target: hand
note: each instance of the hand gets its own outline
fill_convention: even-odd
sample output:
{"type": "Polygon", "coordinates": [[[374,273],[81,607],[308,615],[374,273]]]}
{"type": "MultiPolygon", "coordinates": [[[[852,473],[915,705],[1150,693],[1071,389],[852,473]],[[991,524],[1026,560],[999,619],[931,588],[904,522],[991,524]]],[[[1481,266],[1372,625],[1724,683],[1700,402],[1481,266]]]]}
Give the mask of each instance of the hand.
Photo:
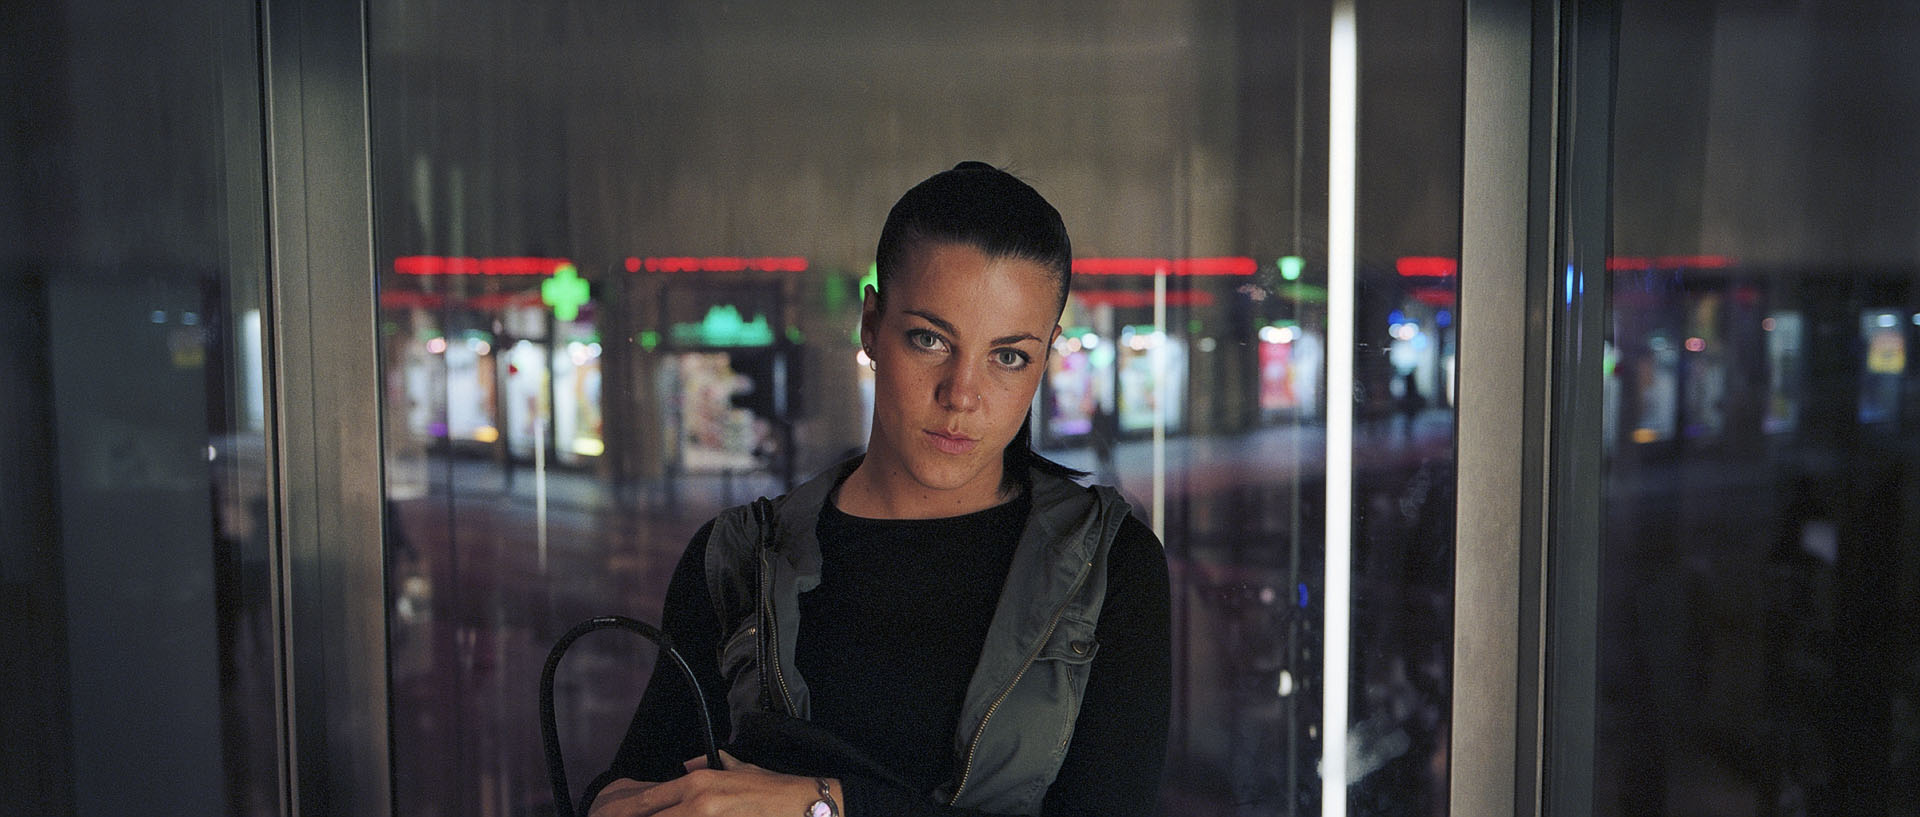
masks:
{"type": "MultiPolygon", "coordinates": [[[[709,769],[704,756],[685,762],[689,774],[673,780],[657,783],[620,779],[608,784],[596,798],[589,817],[762,817],[766,815],[799,814],[818,797],[818,785],[810,778],[774,773],[722,753],[724,770],[709,769]]],[[[843,802],[838,780],[829,780],[836,801],[843,802]]]]}

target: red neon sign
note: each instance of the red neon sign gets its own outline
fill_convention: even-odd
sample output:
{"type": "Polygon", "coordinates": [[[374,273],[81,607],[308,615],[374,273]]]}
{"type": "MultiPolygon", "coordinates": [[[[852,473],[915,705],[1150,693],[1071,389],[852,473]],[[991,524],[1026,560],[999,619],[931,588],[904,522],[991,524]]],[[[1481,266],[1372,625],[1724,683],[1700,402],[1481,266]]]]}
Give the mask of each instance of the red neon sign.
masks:
{"type": "MultiPolygon", "coordinates": [[[[493,293],[451,300],[461,307],[482,310],[495,310],[518,306],[537,306],[542,303],[537,293],[493,293]]],[[[386,309],[411,309],[415,308],[433,310],[441,308],[449,303],[450,299],[443,294],[402,291],[384,291],[379,296],[380,307],[386,309]]]]}
{"type": "Polygon", "coordinates": [[[429,256],[405,256],[394,259],[394,272],[405,275],[501,275],[505,276],[536,275],[543,276],[552,275],[559,267],[573,263],[565,258],[510,257],[481,258],[429,256]]]}
{"type": "Polygon", "coordinates": [[[444,296],[434,293],[399,291],[384,291],[379,294],[380,307],[387,309],[439,309],[445,302],[444,296]]]}
{"type": "Polygon", "coordinates": [[[1175,276],[1252,276],[1258,266],[1253,259],[1245,257],[1208,257],[1184,259],[1146,258],[1080,258],[1072,261],[1072,269],[1075,274],[1098,275],[1130,275],[1149,276],[1163,273],[1175,276]]]}
{"type": "Polygon", "coordinates": [[[803,257],[705,257],[673,256],[640,258],[632,257],[626,258],[626,268],[631,272],[647,271],[661,273],[710,272],[737,272],[748,271],[794,273],[807,271],[809,262],[803,257]]]}
{"type": "Polygon", "coordinates": [[[1399,275],[1405,277],[1450,277],[1458,274],[1458,260],[1444,257],[1401,257],[1396,262],[1396,269],[1399,275]]]}
{"type": "Polygon", "coordinates": [[[1605,268],[1610,271],[1643,271],[1663,269],[1723,269],[1733,265],[1733,259],[1723,255],[1671,255],[1654,257],[1615,256],[1606,259],[1605,268]]]}
{"type": "Polygon", "coordinates": [[[541,306],[543,302],[537,292],[524,292],[522,293],[500,293],[484,294],[470,297],[464,302],[471,308],[482,311],[499,310],[518,306],[531,307],[541,306]]]}

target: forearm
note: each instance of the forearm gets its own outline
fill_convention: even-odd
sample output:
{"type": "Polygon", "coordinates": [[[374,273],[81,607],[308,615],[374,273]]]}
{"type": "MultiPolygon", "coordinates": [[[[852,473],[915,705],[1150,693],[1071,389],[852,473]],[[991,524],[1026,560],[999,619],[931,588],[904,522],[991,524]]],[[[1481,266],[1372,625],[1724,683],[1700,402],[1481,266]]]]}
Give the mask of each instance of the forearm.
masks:
{"type": "Polygon", "coordinates": [[[801,815],[819,817],[847,812],[838,806],[845,796],[839,780],[774,773],[722,753],[725,769],[709,770],[705,755],[686,762],[687,773],[670,781],[650,782],[620,779],[610,782],[592,805],[587,817],[691,817],[695,815],[801,815]]]}

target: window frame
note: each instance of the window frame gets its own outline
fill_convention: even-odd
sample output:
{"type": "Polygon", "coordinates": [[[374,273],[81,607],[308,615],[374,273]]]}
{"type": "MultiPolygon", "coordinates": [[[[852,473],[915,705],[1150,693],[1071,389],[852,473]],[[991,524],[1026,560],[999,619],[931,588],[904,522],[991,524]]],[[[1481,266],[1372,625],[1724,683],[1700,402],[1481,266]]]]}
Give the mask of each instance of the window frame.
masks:
{"type": "Polygon", "coordinates": [[[1473,491],[1457,491],[1453,703],[1450,810],[1452,814],[1591,815],[1592,809],[1599,558],[1601,537],[1603,356],[1606,326],[1612,78],[1618,14],[1617,3],[1574,0],[1534,5],[1520,0],[1467,0],[1466,86],[1461,275],[1457,484],[1473,491]]]}
{"type": "Polygon", "coordinates": [[[357,0],[265,1],[259,7],[267,183],[268,309],[264,330],[269,362],[268,417],[273,464],[275,597],[280,653],[279,701],[284,772],[283,814],[392,814],[383,495],[369,151],[365,5],[357,0]]]}

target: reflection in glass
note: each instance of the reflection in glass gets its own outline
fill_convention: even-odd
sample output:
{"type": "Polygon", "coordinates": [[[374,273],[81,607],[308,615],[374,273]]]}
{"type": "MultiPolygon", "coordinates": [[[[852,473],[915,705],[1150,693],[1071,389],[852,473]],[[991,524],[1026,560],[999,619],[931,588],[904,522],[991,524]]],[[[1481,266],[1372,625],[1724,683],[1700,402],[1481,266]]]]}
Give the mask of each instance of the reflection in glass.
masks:
{"type": "Polygon", "coordinates": [[[266,271],[256,20],[252,4],[70,2],[9,7],[0,59],[0,106],[8,111],[0,169],[10,186],[0,204],[0,608],[0,725],[0,811],[10,814],[274,814],[279,809],[281,765],[275,706],[279,664],[269,565],[273,537],[262,324],[266,271]]]}
{"type": "MultiPolygon", "coordinates": [[[[1061,208],[1074,238],[1076,279],[1033,418],[1042,453],[1117,486],[1166,543],[1175,585],[1175,717],[1162,806],[1171,814],[1264,815],[1319,809],[1324,427],[1327,393],[1329,326],[1352,320],[1357,354],[1351,723],[1353,814],[1444,812],[1451,569],[1452,297],[1459,215],[1459,156],[1460,8],[1362,19],[1362,122],[1401,123],[1362,132],[1357,315],[1327,315],[1327,6],[1003,5],[986,14],[969,4],[744,9],[694,2],[656,4],[425,3],[371,10],[376,229],[390,473],[396,792],[403,815],[537,811],[548,800],[531,694],[547,645],[577,619],[605,612],[655,618],[670,570],[698,525],[723,507],[776,493],[863,446],[873,396],[854,331],[884,209],[911,183],[965,158],[1009,166],[1061,208]]],[[[605,768],[650,669],[650,652],[612,637],[577,645],[560,671],[560,729],[575,781],[605,768]]]]}
{"type": "Polygon", "coordinates": [[[1920,116],[1904,44],[1920,33],[1920,20],[1905,3],[1676,5],[1623,2],[1612,170],[1612,365],[1608,374],[1609,475],[1606,482],[1594,812],[1599,815],[1704,814],[1912,814],[1920,792],[1920,643],[1913,636],[1920,595],[1919,388],[1907,354],[1920,329],[1920,264],[1913,241],[1920,193],[1904,180],[1920,168],[1920,116]]]}

